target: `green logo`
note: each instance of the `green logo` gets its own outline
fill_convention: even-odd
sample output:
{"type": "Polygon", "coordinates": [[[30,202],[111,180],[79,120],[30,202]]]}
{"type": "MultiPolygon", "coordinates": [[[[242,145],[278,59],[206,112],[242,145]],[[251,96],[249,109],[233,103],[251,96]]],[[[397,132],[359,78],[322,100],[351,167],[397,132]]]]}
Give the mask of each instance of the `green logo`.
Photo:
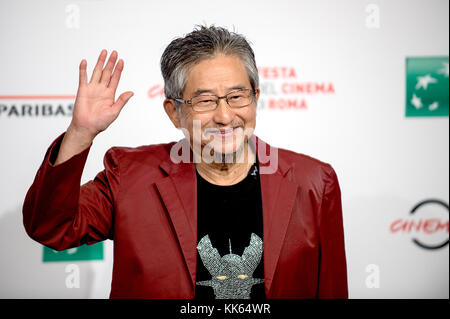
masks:
{"type": "Polygon", "coordinates": [[[50,248],[43,246],[43,262],[52,262],[75,261],[98,260],[103,260],[103,242],[101,242],[91,245],[82,245],[82,246],[61,251],[56,251],[50,248]]]}
{"type": "Polygon", "coordinates": [[[416,57],[416,58],[406,58],[406,117],[437,116],[449,116],[449,57],[416,57]]]}

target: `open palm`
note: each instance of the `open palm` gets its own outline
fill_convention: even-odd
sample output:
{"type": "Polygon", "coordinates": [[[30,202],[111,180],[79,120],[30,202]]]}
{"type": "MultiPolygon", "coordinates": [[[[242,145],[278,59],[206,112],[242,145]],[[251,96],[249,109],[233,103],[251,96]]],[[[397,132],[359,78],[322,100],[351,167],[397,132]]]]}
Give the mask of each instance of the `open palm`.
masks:
{"type": "Polygon", "coordinates": [[[87,62],[83,59],[80,64],[79,73],[79,85],[74,107],[73,117],[71,124],[72,128],[94,137],[99,133],[105,130],[118,116],[121,110],[126,103],[132,96],[133,92],[128,91],[123,93],[115,100],[115,95],[116,91],[124,64],[122,58],[116,63],[118,55],[116,51],[112,52],[104,69],[103,67],[107,54],[107,50],[103,50],[100,54],[92,75],[90,82],[87,81],[87,62]]]}

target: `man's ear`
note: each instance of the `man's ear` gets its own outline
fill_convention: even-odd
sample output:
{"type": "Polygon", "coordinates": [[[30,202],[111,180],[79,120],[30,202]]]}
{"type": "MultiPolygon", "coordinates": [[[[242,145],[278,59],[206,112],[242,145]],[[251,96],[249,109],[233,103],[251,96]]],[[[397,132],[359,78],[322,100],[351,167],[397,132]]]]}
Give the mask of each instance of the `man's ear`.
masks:
{"type": "Polygon", "coordinates": [[[163,103],[165,111],[176,128],[181,128],[179,115],[176,108],[175,101],[171,99],[165,99],[163,103]]]}
{"type": "Polygon", "coordinates": [[[260,90],[258,87],[255,91],[255,99],[256,111],[257,109],[258,102],[260,95],[260,90]]]}
{"type": "Polygon", "coordinates": [[[260,94],[260,89],[258,88],[254,91],[256,91],[255,95],[256,101],[258,101],[260,94]]]}

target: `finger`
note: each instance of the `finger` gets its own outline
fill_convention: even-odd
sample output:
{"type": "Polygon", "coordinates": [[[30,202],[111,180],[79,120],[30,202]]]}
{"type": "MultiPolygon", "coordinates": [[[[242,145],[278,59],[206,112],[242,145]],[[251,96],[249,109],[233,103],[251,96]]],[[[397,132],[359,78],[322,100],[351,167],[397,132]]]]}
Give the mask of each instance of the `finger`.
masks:
{"type": "Polygon", "coordinates": [[[115,93],[116,90],[121,76],[122,71],[124,67],[124,62],[121,58],[117,63],[114,72],[112,76],[108,87],[113,89],[114,93],[115,93]]]}
{"type": "Polygon", "coordinates": [[[87,71],[86,73],[87,65],[87,61],[84,59],[83,59],[80,64],[79,69],[79,86],[81,86],[87,84],[87,71]]]}
{"type": "Polygon", "coordinates": [[[117,56],[118,56],[116,51],[113,51],[110,56],[106,65],[106,66],[102,72],[100,83],[104,84],[107,87],[111,79],[111,74],[114,68],[115,62],[116,64],[117,56]]]}
{"type": "Polygon", "coordinates": [[[119,114],[120,112],[124,106],[134,94],[133,92],[129,91],[128,91],[121,94],[116,101],[112,106],[119,114]]]}
{"type": "Polygon", "coordinates": [[[93,71],[92,77],[91,78],[90,83],[94,83],[99,82],[101,76],[104,63],[106,58],[107,52],[106,50],[102,50],[98,58],[97,64],[96,65],[93,71]]]}

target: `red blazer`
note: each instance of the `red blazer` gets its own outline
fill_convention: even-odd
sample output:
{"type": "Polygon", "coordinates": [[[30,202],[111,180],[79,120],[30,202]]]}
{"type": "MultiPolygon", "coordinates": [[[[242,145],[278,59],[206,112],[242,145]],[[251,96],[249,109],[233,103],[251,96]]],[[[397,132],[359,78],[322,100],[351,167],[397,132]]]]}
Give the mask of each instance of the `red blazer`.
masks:
{"type": "MultiPolygon", "coordinates": [[[[91,244],[107,239],[114,239],[114,257],[113,274],[110,298],[191,298],[195,297],[197,252],[197,201],[195,163],[173,163],[170,158],[170,150],[173,143],[144,146],[136,148],[113,147],[105,154],[104,163],[105,169],[93,179],[80,187],[81,177],[89,149],[56,166],[52,165],[55,159],[62,139],[62,134],[50,146],[25,199],[23,210],[23,220],[26,231],[30,237],[42,244],[56,250],[62,250],[86,244],[91,244]]],[[[278,168],[274,174],[260,174],[263,213],[264,277],[266,298],[348,298],[346,264],[340,190],[336,174],[331,166],[310,157],[278,148],[278,168]]],[[[257,146],[260,140],[254,135],[251,139],[257,146]]],[[[258,154],[260,169],[264,166],[258,154]]]]}

